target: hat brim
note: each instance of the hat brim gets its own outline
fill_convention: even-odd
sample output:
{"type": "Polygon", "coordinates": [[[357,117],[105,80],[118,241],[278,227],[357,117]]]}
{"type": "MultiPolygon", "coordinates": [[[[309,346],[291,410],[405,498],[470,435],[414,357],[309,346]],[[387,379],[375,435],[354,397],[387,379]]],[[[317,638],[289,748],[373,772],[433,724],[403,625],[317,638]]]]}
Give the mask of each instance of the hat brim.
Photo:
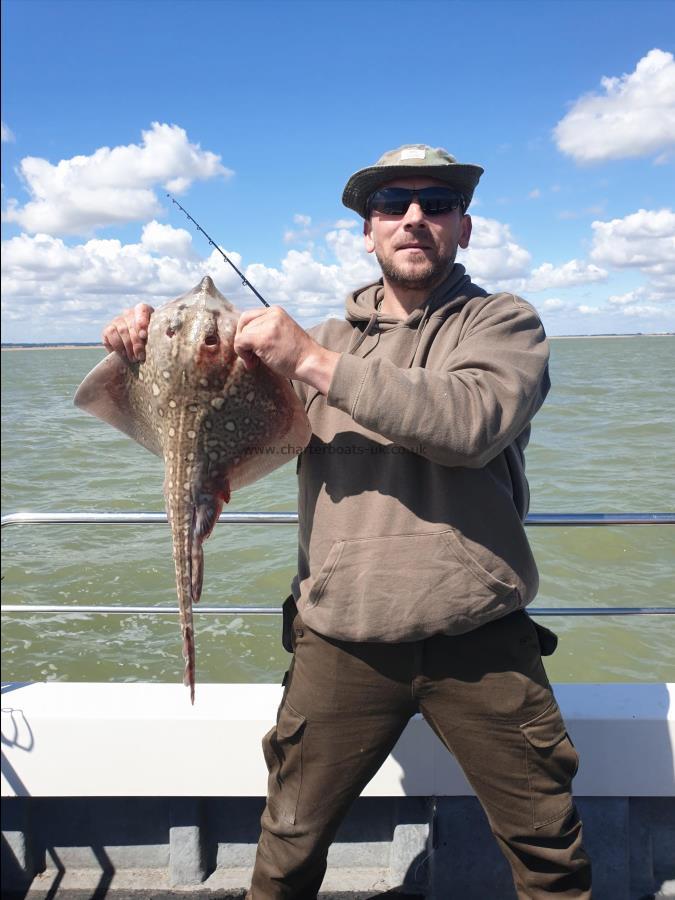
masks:
{"type": "Polygon", "coordinates": [[[367,215],[367,202],[372,193],[384,184],[397,178],[415,176],[438,179],[461,192],[465,199],[465,210],[469,206],[476,186],[485,169],[477,165],[456,163],[433,166],[418,166],[407,164],[396,166],[375,166],[363,169],[352,175],[345,186],[342,198],[343,204],[356,212],[365,219],[367,215]]]}

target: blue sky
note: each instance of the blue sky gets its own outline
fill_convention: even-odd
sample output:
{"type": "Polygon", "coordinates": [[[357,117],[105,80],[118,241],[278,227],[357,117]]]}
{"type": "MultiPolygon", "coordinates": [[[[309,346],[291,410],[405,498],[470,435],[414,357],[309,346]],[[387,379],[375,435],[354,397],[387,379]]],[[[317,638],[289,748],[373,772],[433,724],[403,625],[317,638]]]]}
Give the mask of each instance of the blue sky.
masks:
{"type": "Polygon", "coordinates": [[[121,308],[142,300],[158,305],[194,285],[205,272],[242,308],[257,303],[164,195],[167,184],[271,302],[280,302],[305,325],[342,312],[345,292],[378,276],[376,266],[362,249],[361,222],[339,202],[346,178],[390,149],[413,141],[444,147],[463,161],[480,163],[486,170],[473,203],[474,231],[471,248],[460,256],[477,282],[491,290],[513,290],[535,303],[550,334],[675,331],[675,19],[672,2],[470,2],[189,2],[5,0],[3,6],[2,191],[3,341],[96,341],[103,324],[121,308]]]}

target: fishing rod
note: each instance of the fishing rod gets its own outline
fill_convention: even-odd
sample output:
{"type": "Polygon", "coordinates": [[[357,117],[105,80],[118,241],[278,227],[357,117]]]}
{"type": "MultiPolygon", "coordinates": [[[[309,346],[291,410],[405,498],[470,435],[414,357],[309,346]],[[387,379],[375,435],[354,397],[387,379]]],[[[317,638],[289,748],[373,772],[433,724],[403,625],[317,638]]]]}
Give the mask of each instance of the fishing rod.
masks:
{"type": "Polygon", "coordinates": [[[231,267],[232,267],[242,280],[242,284],[250,289],[262,303],[265,307],[269,307],[270,305],[247,279],[232,261],[187,211],[168,191],[166,195],[179,208],[194,225],[206,238],[209,244],[214,247],[231,267]]]}

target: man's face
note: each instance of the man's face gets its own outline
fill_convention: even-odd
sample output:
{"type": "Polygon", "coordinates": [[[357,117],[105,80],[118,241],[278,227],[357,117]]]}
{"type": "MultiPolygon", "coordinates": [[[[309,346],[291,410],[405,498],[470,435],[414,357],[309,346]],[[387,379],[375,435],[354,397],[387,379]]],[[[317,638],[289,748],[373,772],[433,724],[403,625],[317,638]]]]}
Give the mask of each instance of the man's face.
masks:
{"type": "MultiPolygon", "coordinates": [[[[471,233],[471,217],[463,214],[460,208],[441,214],[430,216],[425,215],[415,198],[403,216],[395,216],[373,211],[364,224],[365,245],[368,252],[375,253],[383,273],[389,282],[414,290],[432,289],[441,281],[454,261],[458,246],[464,248],[468,246],[471,233]]],[[[435,179],[415,176],[395,179],[387,183],[387,187],[421,188],[441,185],[447,187],[446,183],[435,179]]]]}

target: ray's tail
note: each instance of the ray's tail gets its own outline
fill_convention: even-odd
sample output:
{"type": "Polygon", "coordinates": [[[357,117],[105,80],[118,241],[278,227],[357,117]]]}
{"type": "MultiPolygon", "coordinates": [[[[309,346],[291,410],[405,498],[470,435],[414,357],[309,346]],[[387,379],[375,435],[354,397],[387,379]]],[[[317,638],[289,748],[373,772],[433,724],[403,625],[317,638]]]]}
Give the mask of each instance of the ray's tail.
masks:
{"type": "MultiPolygon", "coordinates": [[[[182,643],[182,653],[185,663],[183,683],[190,688],[191,703],[194,703],[195,685],[195,654],[193,616],[193,603],[198,601],[199,593],[195,596],[193,588],[192,560],[194,553],[194,507],[186,504],[178,506],[167,497],[167,512],[172,530],[173,548],[182,643]]],[[[198,551],[201,555],[201,546],[198,551]]]]}
{"type": "Polygon", "coordinates": [[[182,653],[185,663],[183,683],[190,688],[191,703],[194,704],[195,690],[195,647],[193,617],[193,604],[197,604],[201,596],[203,580],[203,543],[209,536],[219,516],[224,502],[229,501],[229,486],[218,494],[200,494],[197,504],[185,502],[177,502],[167,493],[166,508],[172,532],[175,569],[182,642],[182,653]]]}

